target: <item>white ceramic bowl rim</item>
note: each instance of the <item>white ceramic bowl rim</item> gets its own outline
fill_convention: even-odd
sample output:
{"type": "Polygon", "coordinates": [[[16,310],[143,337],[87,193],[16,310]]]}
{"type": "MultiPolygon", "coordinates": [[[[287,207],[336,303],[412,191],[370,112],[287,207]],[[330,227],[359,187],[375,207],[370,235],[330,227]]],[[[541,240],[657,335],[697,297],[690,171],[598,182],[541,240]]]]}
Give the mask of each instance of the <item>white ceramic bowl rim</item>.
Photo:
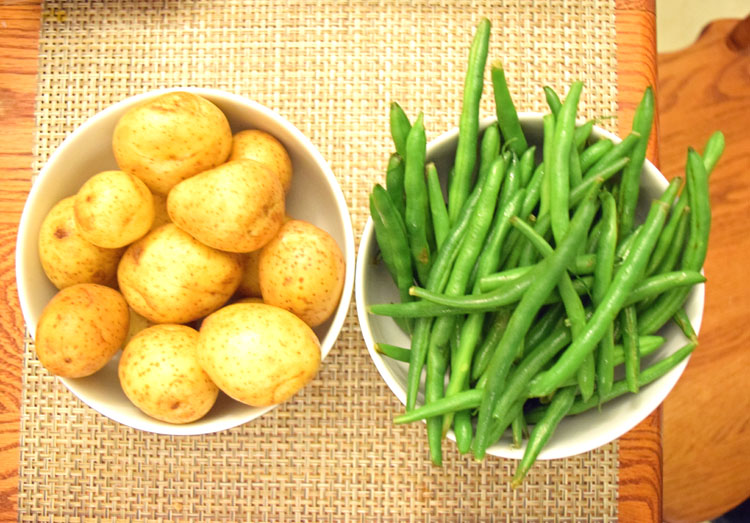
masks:
{"type": "MultiPolygon", "coordinates": [[[[584,453],[613,441],[629,431],[649,415],[664,399],[679,379],[690,359],[686,359],[661,378],[643,388],[640,394],[623,396],[605,405],[600,413],[592,410],[577,417],[587,416],[607,421],[588,433],[586,438],[560,437],[560,428],[540,454],[539,459],[558,459],[584,453]],[[616,405],[619,411],[624,411],[628,414],[610,421],[605,413],[616,405]]],[[[372,219],[368,218],[359,245],[355,278],[355,296],[358,318],[370,356],[383,379],[402,404],[406,404],[406,393],[404,385],[391,366],[397,364],[374,349],[376,341],[388,342],[393,341],[388,339],[374,340],[372,323],[385,321],[367,313],[367,299],[366,268],[376,248],[372,219]]],[[[701,284],[694,287],[688,300],[687,310],[695,331],[699,331],[702,319],[705,285],[701,284]]],[[[521,459],[524,450],[511,448],[509,441],[502,440],[488,449],[488,454],[504,458],[521,459]]],[[[454,128],[430,141],[427,146],[427,158],[456,139],[458,130],[454,128]]],[[[656,189],[662,190],[669,184],[653,164],[647,160],[643,169],[652,177],[656,189]]],[[[617,144],[621,141],[620,137],[596,125],[592,137],[608,138],[617,144]]],[[[521,112],[519,118],[523,125],[532,124],[543,116],[541,113],[521,112]]],[[[667,354],[671,353],[687,341],[674,325],[668,332],[677,338],[682,337],[684,342],[674,343],[667,354]]],[[[494,122],[496,118],[488,118],[481,121],[481,129],[494,122]]],[[[455,435],[450,431],[447,437],[455,442],[455,435]]],[[[399,329],[393,322],[389,329],[399,329]]],[[[656,353],[663,354],[664,348],[656,353]]],[[[586,122],[578,121],[579,126],[586,122]]]]}
{"type": "MultiPolygon", "coordinates": [[[[301,145],[325,178],[335,202],[337,217],[343,229],[343,242],[340,246],[345,257],[346,269],[345,279],[340,302],[332,318],[328,320],[329,326],[321,341],[321,359],[325,358],[332,348],[342,328],[349,310],[353,291],[355,259],[355,243],[352,224],[345,197],[330,167],[319,151],[310,140],[290,122],[277,113],[259,103],[235,94],[217,89],[189,87],[177,87],[154,90],[129,97],[107,107],[89,118],[68,135],[49,157],[31,188],[19,224],[16,254],[16,279],[21,310],[30,336],[34,337],[38,315],[32,304],[32,293],[28,287],[33,277],[31,266],[27,264],[23,247],[31,241],[36,242],[36,231],[30,231],[33,210],[43,196],[48,186],[57,182],[48,175],[55,165],[79,138],[112,117],[137,104],[165,93],[178,91],[195,93],[221,105],[221,102],[242,106],[268,120],[301,145]],[[33,241],[28,235],[34,234],[33,241]]],[[[143,414],[135,417],[108,406],[106,401],[83,393],[77,379],[60,378],[67,388],[83,402],[104,415],[116,421],[140,430],[173,435],[192,435],[217,432],[237,426],[256,418],[276,407],[246,408],[246,415],[221,419],[207,424],[196,423],[177,425],[160,422],[143,414]]]]}

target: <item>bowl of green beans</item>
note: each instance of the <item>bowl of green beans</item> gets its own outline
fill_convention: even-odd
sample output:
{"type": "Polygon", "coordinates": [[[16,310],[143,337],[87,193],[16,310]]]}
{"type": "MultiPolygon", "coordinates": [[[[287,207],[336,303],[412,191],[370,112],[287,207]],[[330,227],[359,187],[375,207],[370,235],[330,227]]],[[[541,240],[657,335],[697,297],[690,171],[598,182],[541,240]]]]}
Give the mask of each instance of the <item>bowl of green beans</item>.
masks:
{"type": "Polygon", "coordinates": [[[677,382],[697,341],[704,303],[704,265],[711,220],[708,177],[725,147],[722,133],[713,133],[702,152],[689,148],[684,175],[668,180],[645,158],[654,115],[654,90],[647,88],[634,114],[632,131],[622,139],[576,114],[584,82],[573,81],[563,99],[550,87],[543,88],[549,113],[517,113],[501,62],[493,61],[490,68],[496,115],[481,121],[479,115],[490,29],[488,19],[481,19],[471,45],[459,127],[427,143],[422,113],[412,122],[398,103],[391,103],[390,129],[395,151],[389,158],[384,183],[375,184],[369,198],[370,216],[361,239],[355,276],[355,294],[361,330],[376,368],[405,408],[393,414],[395,424],[425,421],[431,462],[441,465],[444,439],[453,440],[458,451],[481,461],[487,454],[519,460],[512,484],[519,485],[536,460],[568,457],[602,446],[633,428],[660,404],[677,382]]]}

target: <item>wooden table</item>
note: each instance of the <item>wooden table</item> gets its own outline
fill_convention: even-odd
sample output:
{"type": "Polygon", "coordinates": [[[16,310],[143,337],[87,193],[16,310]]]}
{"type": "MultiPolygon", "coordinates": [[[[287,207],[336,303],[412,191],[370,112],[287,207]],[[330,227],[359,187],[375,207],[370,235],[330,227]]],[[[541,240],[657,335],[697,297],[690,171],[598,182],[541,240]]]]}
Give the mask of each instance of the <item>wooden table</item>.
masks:
{"type": "MultiPolygon", "coordinates": [[[[4,298],[0,302],[0,468],[0,516],[4,520],[16,520],[19,453],[19,427],[24,323],[18,302],[14,265],[15,242],[18,223],[30,185],[33,155],[34,110],[37,81],[38,40],[42,13],[40,0],[5,1],[0,7],[0,113],[3,118],[0,128],[0,239],[0,292],[4,298]]],[[[653,0],[616,0],[616,13],[618,77],[619,134],[624,135],[630,129],[632,114],[646,86],[656,84],[655,9],[653,0]]],[[[661,455],[661,408],[620,439],[619,516],[622,521],[661,521],[662,506],[661,493],[662,478],[661,455]]],[[[652,140],[648,156],[656,162],[656,140],[652,140]]]]}

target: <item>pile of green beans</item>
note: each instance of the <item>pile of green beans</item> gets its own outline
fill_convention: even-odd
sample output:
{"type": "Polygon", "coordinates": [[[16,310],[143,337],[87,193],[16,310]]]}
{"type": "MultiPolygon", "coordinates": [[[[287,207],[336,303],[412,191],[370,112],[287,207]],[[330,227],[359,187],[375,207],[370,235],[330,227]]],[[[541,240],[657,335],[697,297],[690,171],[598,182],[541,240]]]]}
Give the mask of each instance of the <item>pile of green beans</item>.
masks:
{"type": "Polygon", "coordinates": [[[482,18],[470,48],[454,164],[443,188],[436,165],[426,162],[426,134],[422,112],[412,124],[401,106],[391,103],[390,128],[395,150],[388,163],[384,187],[376,184],[370,196],[371,213],[381,257],[399,291],[400,302],[370,305],[369,313],[392,317],[411,337],[410,348],[378,343],[377,350],[387,357],[408,363],[406,412],[395,419],[397,424],[426,420],[431,460],[442,464],[442,439],[452,428],[459,451],[480,459],[509,429],[515,445],[526,447],[512,484],[518,486],[562,420],[626,394],[632,394],[674,368],[696,348],[697,337],[683,308],[691,287],[706,280],[701,272],[706,254],[711,217],[707,178],[724,150],[723,134],[714,132],[702,153],[688,149],[685,178],[675,177],[651,206],[642,224],[636,218],[640,181],[654,119],[654,90],[647,88],[634,116],[632,131],[622,142],[592,139],[593,119],[580,124],[578,109],[584,82],[574,81],[563,99],[548,85],[543,92],[551,112],[544,116],[544,143],[530,144],[519,121],[502,64],[497,60],[490,64],[497,121],[483,130],[477,125],[489,46],[490,22],[482,18]],[[655,333],[672,320],[686,333],[686,346],[647,367],[644,358],[658,351],[666,341],[655,333]],[[425,372],[424,405],[416,405],[421,379],[425,372]]]}

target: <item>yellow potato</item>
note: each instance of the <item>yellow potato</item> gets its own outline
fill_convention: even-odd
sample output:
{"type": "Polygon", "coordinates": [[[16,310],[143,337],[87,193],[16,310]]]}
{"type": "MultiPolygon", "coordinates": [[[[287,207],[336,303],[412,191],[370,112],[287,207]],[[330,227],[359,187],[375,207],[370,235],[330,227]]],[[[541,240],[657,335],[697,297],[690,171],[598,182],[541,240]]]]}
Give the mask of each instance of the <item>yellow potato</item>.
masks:
{"type": "Polygon", "coordinates": [[[128,332],[129,318],[127,303],[120,293],[108,287],[95,284],[77,284],[59,291],[44,308],[37,326],[35,340],[36,354],[42,364],[50,373],[60,376],[74,378],[89,376],[104,367],[122,346],[128,332]]]}
{"type": "Polygon", "coordinates": [[[259,281],[258,268],[259,257],[260,255],[260,250],[256,250],[242,255],[244,263],[243,273],[242,278],[237,290],[237,295],[244,297],[262,297],[259,281]]]}
{"type": "Polygon", "coordinates": [[[251,160],[236,160],[199,174],[180,183],[171,190],[167,199],[167,209],[172,222],[206,245],[225,251],[243,253],[257,250],[267,243],[277,232],[284,220],[284,194],[279,180],[264,166],[251,160]]]}
{"type": "Polygon", "coordinates": [[[344,257],[335,240],[325,231],[309,223],[299,220],[290,220],[282,226],[279,232],[261,251],[259,262],[259,282],[264,302],[289,310],[313,327],[318,326],[328,319],[335,310],[339,302],[344,283],[345,269],[344,257]]]}
{"type": "Polygon", "coordinates": [[[153,192],[165,194],[177,183],[204,170],[210,169],[222,163],[227,159],[232,147],[232,134],[227,119],[220,109],[205,98],[186,92],[170,92],[136,106],[127,111],[117,123],[113,136],[113,150],[118,165],[121,169],[142,179],[153,192]]]}
{"type": "Polygon", "coordinates": [[[188,423],[201,418],[213,407],[218,395],[218,389],[199,365],[196,353],[198,331],[186,326],[171,324],[151,326],[140,332],[126,345],[119,363],[118,372],[120,383],[125,394],[135,406],[148,415],[165,422],[177,424],[188,423]]]}
{"type": "Polygon", "coordinates": [[[75,198],[74,213],[79,232],[88,241],[100,247],[111,248],[123,247],[145,235],[153,224],[155,212],[152,194],[144,183],[136,177],[123,171],[112,170],[96,174],[87,180],[79,190],[75,198]]]}
{"type": "Polygon", "coordinates": [[[155,230],[163,225],[171,222],[167,212],[166,203],[167,199],[166,196],[158,193],[152,193],[154,208],[154,219],[150,230],[155,230]]]}
{"type": "Polygon", "coordinates": [[[236,303],[222,308],[205,318],[202,324],[198,341],[198,357],[202,367],[221,390],[238,401],[253,406],[268,406],[286,401],[313,378],[319,369],[321,356],[319,342],[312,329],[290,312],[270,305],[249,303],[236,303]]]}
{"type": "Polygon", "coordinates": [[[143,330],[153,325],[153,323],[141,315],[136,312],[129,306],[129,327],[127,335],[124,344],[125,345],[136,335],[143,330]]]}
{"type": "Polygon", "coordinates": [[[292,163],[288,153],[280,141],[270,134],[261,130],[253,129],[242,131],[234,135],[232,149],[229,160],[247,159],[254,160],[268,167],[281,181],[284,192],[288,192],[291,185],[292,175],[292,163]]]}
{"type": "Polygon", "coordinates": [[[51,209],[41,225],[38,243],[40,261],[45,273],[58,290],[79,283],[92,283],[115,286],[117,266],[124,249],[110,249],[99,247],[85,240],[81,235],[75,222],[74,211],[75,196],[71,196],[60,201],[51,209]]]}
{"type": "Polygon", "coordinates": [[[242,275],[242,265],[239,256],[214,249],[206,246],[172,224],[166,224],[131,245],[124,254],[118,268],[118,281],[120,288],[128,303],[135,311],[154,323],[186,323],[202,317],[223,305],[234,294],[242,275]]]}

